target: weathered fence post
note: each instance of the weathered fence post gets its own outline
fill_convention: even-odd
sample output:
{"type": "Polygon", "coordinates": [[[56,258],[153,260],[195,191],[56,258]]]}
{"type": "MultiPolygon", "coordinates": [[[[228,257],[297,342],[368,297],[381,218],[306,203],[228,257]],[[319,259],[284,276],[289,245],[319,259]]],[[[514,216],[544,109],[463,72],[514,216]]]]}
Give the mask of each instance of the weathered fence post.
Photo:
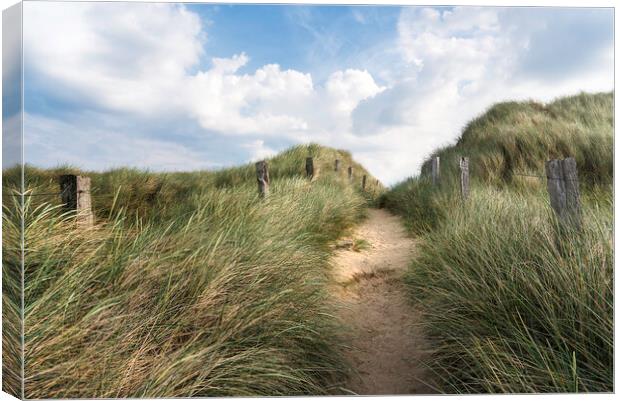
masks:
{"type": "Polygon", "coordinates": [[[562,222],[570,224],[577,228],[581,226],[581,211],[579,195],[579,185],[577,173],[576,162],[574,158],[570,157],[563,160],[552,159],[546,162],[545,168],[547,179],[547,189],[549,194],[551,206],[562,222]]]}
{"type": "Polygon", "coordinates": [[[263,160],[256,163],[256,170],[259,196],[263,198],[267,196],[269,192],[269,184],[270,182],[267,162],[263,160]]]}
{"type": "Polygon", "coordinates": [[[352,168],[350,165],[348,168],[348,179],[351,180],[352,180],[352,168]]]}
{"type": "Polygon", "coordinates": [[[74,175],[61,175],[59,178],[60,192],[62,202],[67,210],[75,211],[78,225],[86,227],[92,226],[94,219],[92,211],[91,194],[90,195],[91,182],[90,177],[74,175]]]}
{"type": "Polygon", "coordinates": [[[469,197],[469,159],[466,157],[461,157],[460,159],[459,166],[461,171],[461,175],[460,179],[462,198],[465,200],[469,197]]]}
{"type": "Polygon", "coordinates": [[[306,160],[306,174],[308,178],[312,178],[314,174],[313,158],[311,157],[307,157],[306,160]]]}
{"type": "Polygon", "coordinates": [[[334,167],[336,172],[340,171],[339,170],[340,164],[340,160],[338,159],[335,160],[335,165],[334,167]]]}
{"type": "Polygon", "coordinates": [[[569,215],[573,218],[577,226],[580,226],[581,222],[581,209],[580,200],[579,181],[577,171],[576,160],[571,157],[569,158],[565,158],[562,162],[564,176],[566,195],[567,210],[569,211],[569,215]]]}
{"type": "Polygon", "coordinates": [[[365,191],[366,186],[367,176],[365,175],[363,175],[362,180],[362,191],[365,191]]]}
{"type": "Polygon", "coordinates": [[[432,177],[432,181],[435,186],[439,184],[440,172],[440,160],[439,156],[437,156],[432,159],[431,168],[432,177]]]}

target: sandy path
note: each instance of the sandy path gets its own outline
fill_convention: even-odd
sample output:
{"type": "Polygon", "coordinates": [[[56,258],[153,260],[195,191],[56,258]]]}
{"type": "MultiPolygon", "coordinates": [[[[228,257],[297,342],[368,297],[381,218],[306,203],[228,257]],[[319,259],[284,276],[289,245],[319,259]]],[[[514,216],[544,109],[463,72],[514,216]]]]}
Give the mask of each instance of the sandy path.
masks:
{"type": "Polygon", "coordinates": [[[424,384],[428,377],[421,362],[424,358],[426,345],[420,332],[416,325],[419,314],[407,303],[406,292],[401,279],[411,260],[415,242],[406,235],[399,218],[384,210],[370,209],[368,218],[351,234],[351,239],[363,239],[369,243],[368,248],[357,252],[350,248],[337,250],[332,262],[334,283],[332,292],[339,306],[338,315],[348,327],[350,346],[346,347],[346,357],[357,372],[353,373],[345,387],[352,392],[363,395],[432,393],[431,388],[424,384]]]}

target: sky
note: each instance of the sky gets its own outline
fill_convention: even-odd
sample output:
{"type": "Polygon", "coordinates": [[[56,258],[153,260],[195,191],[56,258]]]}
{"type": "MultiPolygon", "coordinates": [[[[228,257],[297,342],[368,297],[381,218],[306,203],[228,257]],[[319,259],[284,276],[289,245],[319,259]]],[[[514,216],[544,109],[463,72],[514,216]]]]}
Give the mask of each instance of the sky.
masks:
{"type": "Polygon", "coordinates": [[[2,164],[3,168],[22,164],[22,109],[21,52],[21,39],[20,32],[21,8],[13,6],[3,12],[2,19],[2,164]]]}
{"type": "Polygon", "coordinates": [[[25,2],[24,7],[24,129],[25,162],[46,168],[66,164],[90,170],[104,170],[125,165],[157,171],[216,169],[265,158],[296,144],[314,142],[351,151],[354,157],[387,185],[418,173],[422,162],[433,150],[455,142],[466,123],[497,101],[534,99],[545,103],[563,95],[614,90],[613,9],[553,8],[247,5],[125,3],[25,2]]]}

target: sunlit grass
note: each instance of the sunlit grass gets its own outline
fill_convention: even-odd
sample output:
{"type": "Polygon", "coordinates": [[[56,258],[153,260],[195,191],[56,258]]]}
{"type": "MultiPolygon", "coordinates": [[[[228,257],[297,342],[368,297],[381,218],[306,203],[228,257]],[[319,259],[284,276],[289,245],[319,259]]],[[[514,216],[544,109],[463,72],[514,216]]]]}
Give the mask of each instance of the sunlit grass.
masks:
{"type": "MultiPolygon", "coordinates": [[[[154,397],[324,394],[337,391],[347,370],[338,347],[339,330],[326,292],[327,266],[331,249],[329,244],[364,215],[366,200],[358,188],[347,181],[345,171],[338,174],[328,169],[336,156],[352,163],[349,154],[315,146],[295,148],[271,160],[272,187],[268,199],[259,199],[252,165],[221,172],[155,174],[127,169],[92,174],[96,224],[92,229],[79,229],[52,197],[27,197],[23,207],[5,201],[4,222],[6,240],[20,236],[17,222],[24,216],[26,248],[25,271],[25,388],[27,398],[154,397]],[[321,173],[313,183],[303,176],[303,162],[310,150],[321,173]]],[[[56,190],[55,176],[66,168],[52,171],[29,168],[25,174],[32,193],[56,190]]],[[[18,257],[6,259],[3,268],[17,270],[18,257]]],[[[4,243],[5,253],[17,247],[4,243]]]]}
{"type": "Polygon", "coordinates": [[[441,185],[435,188],[428,177],[429,161],[425,164],[422,175],[405,181],[388,192],[380,202],[402,216],[409,230],[422,238],[407,277],[411,299],[422,308],[425,331],[430,338],[434,354],[429,360],[441,390],[445,392],[542,392],[613,391],[613,219],[612,196],[613,160],[613,94],[582,94],[543,105],[532,102],[498,104],[468,125],[457,144],[437,152],[441,159],[441,185]],[[545,188],[544,162],[550,158],[576,157],[579,174],[584,223],[581,230],[560,229],[550,207],[545,188]],[[472,194],[466,202],[460,197],[458,162],[460,156],[469,156],[472,194]]]}
{"type": "Polygon", "coordinates": [[[487,189],[474,191],[469,202],[461,208],[455,208],[437,228],[425,236],[407,277],[411,296],[424,306],[423,324],[434,345],[433,367],[438,373],[444,392],[530,392],[613,391],[613,281],[612,204],[609,196],[586,206],[582,231],[560,229],[543,195],[528,195],[487,189]]]}

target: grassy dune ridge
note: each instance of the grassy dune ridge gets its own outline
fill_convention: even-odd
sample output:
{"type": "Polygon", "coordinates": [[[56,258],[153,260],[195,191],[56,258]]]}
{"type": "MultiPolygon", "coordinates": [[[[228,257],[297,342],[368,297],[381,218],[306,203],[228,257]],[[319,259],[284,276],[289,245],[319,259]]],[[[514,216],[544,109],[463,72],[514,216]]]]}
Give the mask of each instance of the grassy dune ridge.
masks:
{"type": "Polygon", "coordinates": [[[441,186],[435,189],[428,177],[430,158],[424,165],[422,175],[407,180],[391,189],[381,200],[389,209],[403,216],[410,231],[420,235],[422,240],[407,276],[411,298],[423,308],[425,329],[435,352],[430,366],[437,372],[440,389],[446,392],[537,392],[613,391],[613,94],[585,94],[559,99],[547,105],[530,102],[497,104],[468,125],[456,145],[442,149],[436,153],[441,159],[441,186]],[[544,176],[544,160],[570,156],[576,157],[583,205],[583,227],[581,231],[561,229],[550,208],[544,179],[519,174],[544,176]],[[469,156],[472,193],[468,202],[461,201],[458,183],[458,160],[460,156],[469,156]]]}
{"type": "MultiPolygon", "coordinates": [[[[271,194],[264,202],[258,199],[253,164],[217,172],[174,173],[162,174],[123,169],[102,173],[90,172],[97,224],[92,230],[77,230],[54,197],[27,197],[23,208],[4,196],[4,240],[19,237],[15,223],[24,214],[26,223],[26,290],[26,396],[30,398],[68,397],[143,397],[323,394],[337,390],[345,370],[337,345],[339,332],[325,289],[329,243],[362,217],[368,200],[346,177],[346,166],[353,164],[357,177],[366,172],[346,152],[310,145],[293,148],[269,160],[272,183],[271,194]],[[303,177],[305,158],[311,153],[320,172],[313,183],[303,177]],[[341,158],[345,171],[333,172],[334,158],[341,158]]],[[[56,175],[74,169],[40,170],[29,167],[26,172],[27,188],[34,193],[57,191],[56,175]]],[[[5,257],[5,270],[18,268],[8,265],[5,257]]]]}

